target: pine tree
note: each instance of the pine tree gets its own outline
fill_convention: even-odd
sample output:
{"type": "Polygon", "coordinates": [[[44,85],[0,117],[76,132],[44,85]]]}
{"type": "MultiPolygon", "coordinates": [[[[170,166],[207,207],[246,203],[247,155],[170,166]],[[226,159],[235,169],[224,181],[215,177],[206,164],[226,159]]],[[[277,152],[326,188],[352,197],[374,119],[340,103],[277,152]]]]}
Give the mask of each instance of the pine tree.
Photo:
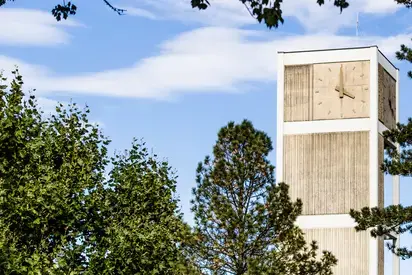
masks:
{"type": "Polygon", "coordinates": [[[267,158],[272,149],[271,139],[263,132],[255,129],[250,121],[245,120],[240,124],[230,123],[219,131],[218,138],[213,150],[214,159],[208,156],[199,165],[197,171],[197,187],[193,189],[194,199],[192,203],[192,210],[195,216],[194,239],[191,252],[197,264],[207,274],[269,274],[290,275],[331,274],[331,268],[338,262],[330,252],[323,252],[323,255],[317,255],[317,247],[315,242],[307,246],[302,232],[295,224],[296,219],[302,212],[302,202],[298,200],[292,202],[288,194],[288,187],[285,183],[275,184],[274,169],[267,158]]]}
{"type": "MultiPolygon", "coordinates": [[[[359,232],[368,229],[372,229],[371,233],[373,237],[382,236],[393,233],[400,234],[408,233],[412,234],[412,206],[392,205],[383,209],[366,207],[359,211],[351,210],[350,214],[358,224],[356,228],[359,232]]],[[[392,146],[388,146],[385,148],[388,158],[383,162],[382,169],[386,174],[412,177],[412,118],[409,118],[407,124],[402,124],[398,123],[397,128],[384,133],[384,138],[393,144],[400,144],[400,152],[392,146]]],[[[408,259],[412,257],[412,248],[405,247],[397,248],[392,244],[386,244],[392,252],[404,259],[408,259]]],[[[412,63],[412,48],[409,48],[405,45],[401,45],[401,49],[396,54],[397,58],[412,63]]],[[[408,75],[412,80],[412,71],[408,71],[408,75]]]]}

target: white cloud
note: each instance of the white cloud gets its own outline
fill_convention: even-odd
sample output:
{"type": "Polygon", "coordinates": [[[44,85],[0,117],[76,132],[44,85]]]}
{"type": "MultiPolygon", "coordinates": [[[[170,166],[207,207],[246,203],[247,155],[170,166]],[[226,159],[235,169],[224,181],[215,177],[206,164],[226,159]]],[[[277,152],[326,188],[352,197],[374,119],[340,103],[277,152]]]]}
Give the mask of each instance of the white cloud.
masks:
{"type": "Polygon", "coordinates": [[[29,87],[34,87],[43,95],[49,93],[75,93],[125,97],[150,98],[162,99],[181,94],[216,92],[240,92],[246,83],[275,81],[276,77],[276,52],[282,51],[378,45],[383,52],[391,59],[401,43],[410,44],[410,34],[401,35],[390,37],[354,37],[330,35],[322,35],[284,36],[269,40],[264,38],[267,33],[227,28],[207,27],[184,33],[162,44],[158,55],[146,58],[127,68],[98,72],[80,73],[76,75],[62,76],[56,76],[49,70],[41,66],[35,66],[16,60],[8,60],[4,57],[0,58],[1,64],[19,64],[21,72],[29,87]]]}
{"type": "Polygon", "coordinates": [[[365,3],[363,5],[363,11],[367,13],[392,13],[396,11],[400,8],[403,6],[398,4],[395,1],[391,0],[382,0],[378,1],[374,0],[364,0],[365,3]]]}
{"type": "Polygon", "coordinates": [[[23,62],[18,59],[0,55],[0,62],[1,66],[0,70],[4,70],[4,75],[9,78],[13,76],[11,76],[11,71],[15,69],[15,66],[18,66],[18,69],[20,73],[24,72],[24,75],[32,76],[33,75],[44,75],[50,73],[50,71],[44,66],[29,64],[23,62]]]}
{"type": "Polygon", "coordinates": [[[57,22],[56,20],[50,12],[35,10],[23,9],[3,8],[0,8],[0,25],[4,26],[0,33],[0,44],[13,45],[19,45],[42,46],[61,44],[67,43],[70,39],[70,35],[65,30],[66,27],[72,27],[81,26],[80,24],[70,19],[57,22]]]}
{"type": "MultiPolygon", "coordinates": [[[[59,101],[45,97],[39,96],[41,97],[36,97],[38,106],[43,112],[43,116],[47,117],[52,114],[56,114],[56,106],[57,106],[61,103],[66,109],[67,107],[70,102],[64,101],[59,100],[59,101]]],[[[99,129],[103,129],[107,126],[100,120],[93,120],[93,119],[88,122],[91,124],[98,127],[99,129]]],[[[77,107],[82,110],[85,106],[86,105],[75,101],[72,101],[77,103],[77,107]]]]}
{"type": "Polygon", "coordinates": [[[66,102],[57,101],[49,98],[43,97],[36,97],[37,101],[37,103],[40,108],[44,113],[45,116],[49,116],[50,114],[54,114],[56,106],[60,103],[66,104],[66,102]]]}
{"type": "Polygon", "coordinates": [[[335,7],[331,1],[325,1],[325,5],[321,6],[317,5],[314,0],[297,0],[295,1],[285,1],[284,6],[283,4],[285,16],[296,18],[307,31],[311,32],[334,33],[343,27],[356,26],[356,17],[359,12],[362,17],[362,13],[365,13],[379,15],[391,14],[398,10],[401,6],[397,5],[394,0],[355,0],[349,1],[350,7],[346,9],[341,13],[339,8],[335,7]]]}
{"type": "MultiPolygon", "coordinates": [[[[194,22],[209,26],[223,26],[230,27],[256,24],[256,22],[250,15],[242,4],[237,0],[216,0],[210,1],[212,5],[205,11],[200,11],[191,7],[190,0],[159,0],[155,1],[149,0],[140,0],[135,2],[137,6],[145,9],[156,15],[157,18],[176,20],[184,22],[194,22]]],[[[133,14],[138,16],[140,14],[133,14]]]]}
{"type": "MultiPolygon", "coordinates": [[[[326,1],[325,5],[320,7],[314,0],[292,0],[281,3],[284,16],[296,18],[308,32],[312,32],[333,33],[343,27],[356,26],[356,15],[358,12],[372,14],[390,14],[398,10],[401,6],[396,4],[394,0],[354,0],[350,1],[350,7],[341,14],[339,9],[333,5],[333,1],[326,1]]],[[[137,6],[142,7],[159,17],[167,19],[179,20],[185,22],[195,22],[210,26],[242,27],[241,26],[257,24],[257,21],[252,18],[243,4],[238,0],[210,0],[211,6],[205,11],[201,11],[191,8],[190,0],[140,0],[135,2],[137,6]]],[[[136,13],[138,16],[143,14],[136,13]]]]}
{"type": "Polygon", "coordinates": [[[132,7],[118,7],[126,10],[125,14],[130,15],[142,17],[154,20],[157,19],[156,15],[153,13],[145,9],[138,8],[132,7]]]}

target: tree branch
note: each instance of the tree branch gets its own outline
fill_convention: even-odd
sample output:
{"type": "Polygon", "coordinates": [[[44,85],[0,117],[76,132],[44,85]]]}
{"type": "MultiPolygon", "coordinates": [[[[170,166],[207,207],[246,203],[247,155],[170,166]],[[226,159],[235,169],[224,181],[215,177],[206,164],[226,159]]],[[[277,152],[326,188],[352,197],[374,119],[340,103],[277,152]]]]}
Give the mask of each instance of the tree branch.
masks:
{"type": "Polygon", "coordinates": [[[107,6],[120,15],[123,15],[126,10],[124,9],[117,8],[112,5],[108,0],[103,0],[107,6]]]}

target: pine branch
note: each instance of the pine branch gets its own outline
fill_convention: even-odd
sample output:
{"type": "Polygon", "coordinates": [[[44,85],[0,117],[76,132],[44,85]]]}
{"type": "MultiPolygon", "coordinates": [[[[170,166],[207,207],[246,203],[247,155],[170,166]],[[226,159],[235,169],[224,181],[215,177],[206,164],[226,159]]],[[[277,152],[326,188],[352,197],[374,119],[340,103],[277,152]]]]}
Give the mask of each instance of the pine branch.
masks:
{"type": "Polygon", "coordinates": [[[295,222],[302,209],[301,201],[292,202],[288,194],[288,187],[285,183],[275,185],[274,168],[267,159],[269,152],[273,149],[270,138],[264,133],[253,128],[252,124],[246,120],[239,124],[229,123],[219,131],[217,141],[213,149],[213,160],[207,156],[197,169],[197,186],[194,191],[195,198],[192,203],[192,210],[195,215],[195,230],[203,236],[197,244],[198,257],[197,261],[204,266],[206,271],[211,274],[219,274],[223,272],[240,275],[251,274],[330,274],[331,267],[335,264],[331,256],[324,265],[313,256],[313,251],[308,250],[305,244],[302,232],[296,229],[295,222]],[[286,267],[291,273],[279,272],[278,266],[286,267]],[[309,270],[318,270],[313,273],[299,273],[298,270],[309,270]],[[290,258],[297,258],[297,262],[291,261],[290,258]]]}
{"type": "MultiPolygon", "coordinates": [[[[357,222],[357,226],[354,228],[358,231],[363,231],[371,228],[371,235],[374,237],[383,237],[389,234],[395,233],[396,234],[402,234],[407,232],[412,233],[412,206],[404,207],[401,205],[392,205],[383,209],[375,207],[376,208],[370,208],[366,207],[359,211],[351,210],[350,215],[357,222]]],[[[392,246],[391,250],[396,254],[404,259],[412,257],[412,250],[406,248],[396,249],[392,246]]]]}
{"type": "Polygon", "coordinates": [[[403,5],[407,8],[412,8],[412,0],[395,0],[395,2],[397,2],[399,4],[403,5]]]}
{"type": "MultiPolygon", "coordinates": [[[[396,52],[396,56],[399,60],[403,61],[407,61],[411,63],[412,63],[412,48],[407,47],[406,45],[402,44],[401,47],[400,51],[396,52]]],[[[412,78],[412,70],[408,72],[408,76],[411,78],[412,78]]],[[[410,5],[412,5],[411,2],[410,5]]],[[[411,40],[412,42],[412,39],[411,40]]]]}
{"type": "Polygon", "coordinates": [[[409,118],[407,123],[403,124],[399,123],[396,129],[389,131],[384,132],[384,138],[388,140],[392,143],[399,144],[400,148],[399,152],[396,147],[387,146],[385,149],[388,156],[385,160],[382,166],[383,171],[391,175],[412,176],[412,118],[409,118]]]}

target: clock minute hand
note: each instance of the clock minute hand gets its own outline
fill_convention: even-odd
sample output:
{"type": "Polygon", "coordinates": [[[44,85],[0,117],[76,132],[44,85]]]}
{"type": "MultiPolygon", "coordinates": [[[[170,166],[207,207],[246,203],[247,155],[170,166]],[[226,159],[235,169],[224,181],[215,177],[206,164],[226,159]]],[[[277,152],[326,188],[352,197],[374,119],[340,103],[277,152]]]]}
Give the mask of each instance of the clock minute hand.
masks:
{"type": "Polygon", "coordinates": [[[339,86],[337,86],[336,85],[335,90],[339,92],[339,97],[341,98],[345,97],[343,96],[345,95],[353,99],[355,98],[355,96],[346,90],[344,89],[343,72],[343,67],[342,63],[340,67],[339,80],[339,86]]]}
{"type": "Polygon", "coordinates": [[[344,97],[344,89],[343,84],[344,86],[343,75],[343,66],[342,64],[340,68],[339,81],[339,97],[342,98],[344,97]]]}
{"type": "Polygon", "coordinates": [[[336,92],[337,90],[340,94],[341,90],[343,90],[343,94],[353,99],[356,97],[351,93],[349,92],[345,89],[341,89],[341,87],[337,86],[335,88],[336,92]]]}

